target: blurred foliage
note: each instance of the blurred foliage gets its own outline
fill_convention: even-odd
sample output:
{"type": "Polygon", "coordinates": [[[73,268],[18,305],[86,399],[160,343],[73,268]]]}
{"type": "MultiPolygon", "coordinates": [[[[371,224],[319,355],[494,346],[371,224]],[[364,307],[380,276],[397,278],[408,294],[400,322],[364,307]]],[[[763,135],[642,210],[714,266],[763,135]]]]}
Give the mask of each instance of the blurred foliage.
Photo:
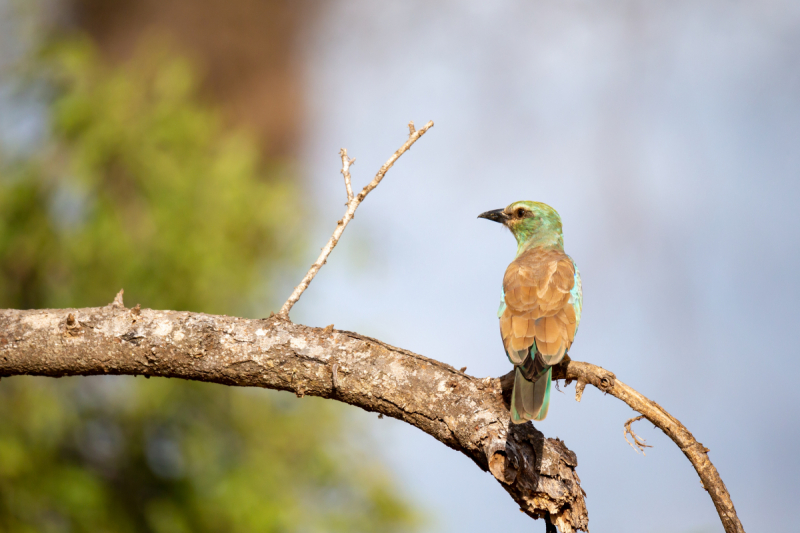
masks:
{"type": "Polygon", "coordinates": [[[299,400],[290,394],[170,380],[105,376],[54,381],[30,377],[3,379],[0,395],[0,530],[7,532],[242,532],[339,531],[343,532],[406,531],[413,523],[412,514],[379,469],[365,465],[358,449],[344,431],[340,405],[314,398],[299,400]]]}
{"type": "Polygon", "coordinates": [[[285,254],[296,236],[290,232],[299,222],[291,184],[278,176],[287,174],[286,169],[262,163],[254,139],[242,132],[225,130],[218,114],[198,101],[191,65],[171,57],[158,46],[147,47],[122,68],[110,69],[101,63],[89,41],[74,41],[52,46],[45,55],[49,83],[57,90],[50,107],[52,139],[37,161],[7,162],[0,186],[0,306],[23,308],[104,305],[122,286],[127,290],[126,299],[152,307],[221,313],[245,308],[248,291],[255,288],[269,266],[285,254]]]}
{"type": "MultiPolygon", "coordinates": [[[[225,313],[257,309],[252,302],[270,296],[258,284],[292,254],[299,203],[284,166],[262,162],[250,135],[227,129],[213,108],[198,97],[192,66],[154,45],[145,49],[126,65],[114,68],[104,65],[89,41],[73,40],[54,44],[34,65],[51,96],[44,102],[51,125],[48,137],[31,157],[0,160],[0,308],[78,307],[107,304],[120,287],[126,288],[125,301],[149,307],[225,313]]],[[[27,377],[2,379],[0,389],[0,532],[175,532],[404,531],[416,529],[417,516],[359,442],[359,431],[345,420],[340,404],[311,398],[299,400],[288,394],[174,380],[106,376],[57,380],[27,377]]]]}

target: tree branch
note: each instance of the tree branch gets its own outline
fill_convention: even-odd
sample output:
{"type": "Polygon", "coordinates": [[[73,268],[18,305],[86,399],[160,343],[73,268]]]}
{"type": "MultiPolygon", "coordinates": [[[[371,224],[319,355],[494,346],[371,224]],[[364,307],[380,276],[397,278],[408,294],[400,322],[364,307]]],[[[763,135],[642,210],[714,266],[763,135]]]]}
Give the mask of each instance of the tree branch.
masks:
{"type": "Polygon", "coordinates": [[[490,471],[525,513],[535,518],[547,517],[564,533],[589,530],[583,492],[575,469],[578,459],[559,439],[548,439],[531,424],[511,425],[498,378],[474,378],[445,364],[352,332],[296,325],[278,315],[261,321],[196,313],[124,308],[120,294],[114,304],[100,308],[49,310],[0,310],[0,376],[38,375],[55,377],[104,374],[158,376],[291,391],[299,397],[306,395],[330,398],[407,422],[473,460],[481,469],[490,471]]]}
{"type": "MultiPolygon", "coordinates": [[[[105,308],[21,311],[0,309],[0,376],[35,375],[58,377],[74,375],[118,374],[173,377],[242,386],[255,386],[334,399],[410,423],[472,459],[481,469],[490,471],[527,515],[545,519],[548,533],[557,526],[561,532],[588,531],[588,515],[576,470],[577,458],[559,439],[547,439],[531,424],[511,425],[507,406],[514,379],[513,371],[499,379],[477,379],[442,363],[351,332],[305,327],[289,322],[288,314],[327,259],[361,202],[381,181],[389,169],[434,123],[430,121],[418,131],[410,122],[408,140],[395,152],[357,196],[353,196],[349,168],[354,162],[343,148],[340,153],[348,202],[346,212],[320,255],[278,313],[269,319],[255,320],[183,312],[124,309],[123,291],[105,308]]],[[[631,430],[631,424],[644,417],[665,432],[690,460],[716,507],[726,533],[744,533],[729,494],[704,446],[673,416],[599,366],[565,359],[554,368],[553,380],[576,381],[576,401],[580,400],[587,383],[622,400],[643,415],[628,420],[623,427],[626,442],[628,433],[642,452],[647,445],[631,430]]]]}
{"type": "MultiPolygon", "coordinates": [[[[562,363],[554,368],[553,380],[563,379],[576,382],[576,400],[579,401],[586,383],[591,384],[599,389],[620,399],[660,429],[675,442],[694,467],[700,477],[702,486],[709,494],[715,506],[726,533],[744,533],[744,529],[737,515],[729,493],[718,472],[708,457],[708,449],[696,440],[688,429],[658,404],[617,379],[614,374],[598,366],[583,362],[573,361],[566,357],[562,363]]],[[[501,378],[504,389],[510,389],[513,378],[513,372],[501,378]]],[[[642,417],[637,417],[626,422],[626,428],[630,430],[630,423],[642,417]]]]}
{"type": "Polygon", "coordinates": [[[409,135],[406,141],[387,161],[379,170],[371,182],[366,185],[358,195],[353,196],[351,185],[349,168],[355,160],[348,157],[346,149],[341,149],[342,168],[348,200],[345,215],[337,222],[337,226],[318,258],[311,266],[309,270],[281,308],[278,314],[284,317],[288,317],[289,312],[321,268],[326,262],[329,255],[337,244],[347,225],[354,216],[356,210],[360,204],[372,190],[376,188],[387,172],[400,157],[421,137],[434,125],[432,120],[416,131],[412,120],[409,124],[409,135]]]}

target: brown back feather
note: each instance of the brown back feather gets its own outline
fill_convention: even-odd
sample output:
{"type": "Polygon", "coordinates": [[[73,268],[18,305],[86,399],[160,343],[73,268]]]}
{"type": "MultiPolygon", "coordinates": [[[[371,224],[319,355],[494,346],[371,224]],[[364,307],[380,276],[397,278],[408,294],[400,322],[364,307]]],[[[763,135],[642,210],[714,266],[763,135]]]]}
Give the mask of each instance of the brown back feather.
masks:
{"type": "Polygon", "coordinates": [[[548,365],[557,364],[569,348],[574,338],[576,323],[575,311],[570,300],[570,292],[573,287],[575,270],[572,261],[564,252],[556,250],[532,249],[519,256],[507,268],[503,281],[506,308],[500,319],[501,333],[506,350],[513,359],[524,358],[523,352],[536,341],[537,350],[548,365]]]}

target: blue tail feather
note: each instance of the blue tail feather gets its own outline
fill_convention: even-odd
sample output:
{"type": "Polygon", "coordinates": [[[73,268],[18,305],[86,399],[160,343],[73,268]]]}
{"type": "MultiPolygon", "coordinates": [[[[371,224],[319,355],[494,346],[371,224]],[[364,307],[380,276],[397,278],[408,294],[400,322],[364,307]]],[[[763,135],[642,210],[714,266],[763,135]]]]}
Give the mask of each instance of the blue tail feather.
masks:
{"type": "Polygon", "coordinates": [[[552,376],[552,368],[548,367],[533,381],[527,380],[523,375],[521,370],[518,366],[515,371],[515,377],[511,400],[511,416],[514,423],[520,424],[532,420],[544,420],[547,414],[549,406],[552,376]]]}

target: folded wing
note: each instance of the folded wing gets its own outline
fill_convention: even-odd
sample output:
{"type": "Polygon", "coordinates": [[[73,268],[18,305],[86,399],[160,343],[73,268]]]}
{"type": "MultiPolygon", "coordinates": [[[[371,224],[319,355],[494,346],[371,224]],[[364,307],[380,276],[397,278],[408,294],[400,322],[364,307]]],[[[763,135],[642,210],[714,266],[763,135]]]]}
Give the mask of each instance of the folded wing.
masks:
{"type": "Polygon", "coordinates": [[[565,253],[555,250],[535,249],[521,255],[508,266],[504,278],[505,309],[500,317],[501,334],[507,354],[514,365],[520,365],[529,354],[533,359],[537,354],[545,365],[550,366],[559,363],[574,340],[577,319],[572,292],[575,285],[576,271],[572,260],[565,253]]]}

